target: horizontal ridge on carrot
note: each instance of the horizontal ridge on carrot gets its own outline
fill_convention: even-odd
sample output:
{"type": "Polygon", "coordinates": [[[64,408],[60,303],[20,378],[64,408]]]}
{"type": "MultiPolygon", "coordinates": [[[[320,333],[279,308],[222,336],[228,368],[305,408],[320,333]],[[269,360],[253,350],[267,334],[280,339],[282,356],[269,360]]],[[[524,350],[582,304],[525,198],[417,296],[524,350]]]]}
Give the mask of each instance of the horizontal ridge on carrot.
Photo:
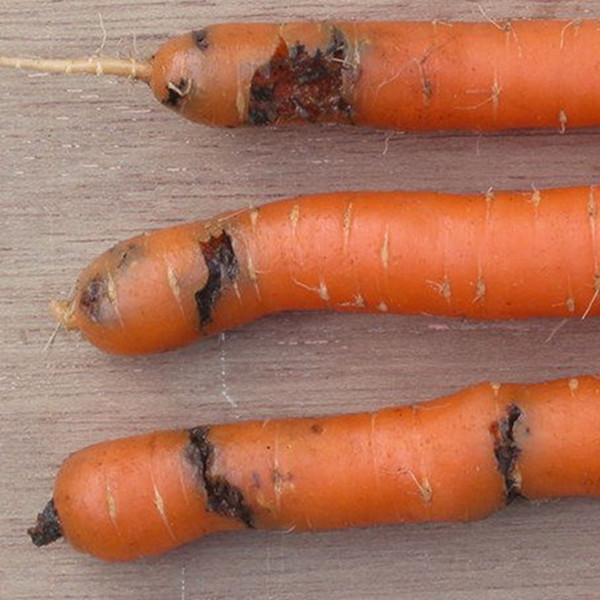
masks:
{"type": "Polygon", "coordinates": [[[595,126],[600,125],[600,78],[596,61],[600,53],[600,21],[568,21],[444,22],[303,22],[280,24],[216,24],[169,40],[147,61],[110,59],[98,57],[80,60],[33,59],[0,57],[0,66],[71,73],[113,74],[147,81],[157,99],[190,120],[216,126],[279,125],[295,122],[333,122],[410,130],[501,130],[515,128],[557,128],[595,126]]]}
{"type": "Polygon", "coordinates": [[[481,319],[519,319],[533,317],[584,317],[600,314],[600,220],[595,186],[523,192],[492,192],[476,195],[453,195],[425,192],[350,192],[298,197],[226,214],[215,218],[143,234],[120,243],[97,258],[80,276],[71,300],[53,304],[58,317],[67,328],[78,329],[94,344],[110,353],[137,354],[168,350],[278,311],[325,310],[435,315],[481,319]]]}
{"type": "Polygon", "coordinates": [[[572,496],[600,496],[600,377],[587,376],[531,385],[484,383],[434,401],[360,414],[213,425],[178,431],[165,431],[97,444],[70,455],[58,472],[53,497],[29,533],[36,545],[46,545],[63,535],[75,548],[106,560],[126,560],[161,553],[213,532],[248,529],[273,529],[309,531],[387,524],[432,521],[463,522],[483,518],[518,497],[535,500],[572,496]]]}

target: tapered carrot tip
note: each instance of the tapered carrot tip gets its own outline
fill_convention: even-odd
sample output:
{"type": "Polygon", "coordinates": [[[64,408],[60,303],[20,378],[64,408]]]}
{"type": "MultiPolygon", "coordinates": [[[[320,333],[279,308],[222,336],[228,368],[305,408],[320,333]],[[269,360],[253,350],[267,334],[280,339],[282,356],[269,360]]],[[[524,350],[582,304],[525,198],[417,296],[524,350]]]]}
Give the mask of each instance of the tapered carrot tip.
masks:
{"type": "Polygon", "coordinates": [[[55,541],[63,536],[60,520],[54,504],[54,500],[50,500],[47,504],[42,512],[38,514],[35,526],[26,530],[34,545],[38,547],[47,545],[55,541]]]}

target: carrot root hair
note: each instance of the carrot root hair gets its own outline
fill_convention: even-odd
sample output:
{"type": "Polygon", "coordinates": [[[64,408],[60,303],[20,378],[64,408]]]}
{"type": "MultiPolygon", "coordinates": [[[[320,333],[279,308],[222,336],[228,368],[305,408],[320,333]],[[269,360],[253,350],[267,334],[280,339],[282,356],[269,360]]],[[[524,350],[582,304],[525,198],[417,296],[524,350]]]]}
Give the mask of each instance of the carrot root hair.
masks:
{"type": "Polygon", "coordinates": [[[0,67],[6,67],[48,73],[106,75],[112,75],[149,82],[151,75],[152,67],[150,61],[140,61],[133,59],[125,59],[94,57],[73,60],[63,59],[47,59],[0,56],[0,67]]]}

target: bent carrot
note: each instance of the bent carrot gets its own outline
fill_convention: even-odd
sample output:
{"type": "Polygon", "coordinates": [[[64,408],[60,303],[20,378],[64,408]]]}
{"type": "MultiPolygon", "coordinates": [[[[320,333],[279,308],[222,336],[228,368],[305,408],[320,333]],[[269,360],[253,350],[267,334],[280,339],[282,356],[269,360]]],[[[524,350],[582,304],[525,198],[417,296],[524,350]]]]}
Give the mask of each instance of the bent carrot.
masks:
{"type": "Polygon", "coordinates": [[[600,314],[600,226],[596,187],[524,192],[502,192],[459,196],[422,192],[353,192],[299,197],[223,215],[212,219],[144,234],[120,243],[101,255],[80,276],[71,301],[54,303],[57,314],[66,327],[79,329],[92,343],[109,352],[135,354],[162,351],[185,345],[203,336],[225,330],[277,311],[328,309],[326,310],[437,315],[486,319],[542,317],[581,317],[600,314]]]}
{"type": "Polygon", "coordinates": [[[487,516],[519,496],[534,500],[573,496],[600,496],[600,377],[582,377],[534,385],[481,384],[432,402],[381,410],[377,412],[321,418],[273,420],[198,427],[185,431],[166,431],[98,444],[71,455],[63,464],[57,476],[53,498],[29,533],[36,545],[45,545],[63,535],[75,548],[106,560],[127,560],[166,551],[213,532],[256,528],[311,531],[396,523],[432,521],[469,521],[487,516]]]}
{"type": "Polygon", "coordinates": [[[597,58],[600,53],[600,21],[572,20],[468,23],[424,22],[338,22],[270,24],[223,24],[210,26],[167,41],[149,61],[92,58],[76,61],[27,59],[0,57],[0,65],[45,71],[122,75],[148,82],[156,98],[186,118],[211,125],[226,126],[281,124],[293,122],[335,122],[410,130],[453,129],[482,130],[541,127],[558,129],[600,125],[600,79],[597,72],[597,58]]]}

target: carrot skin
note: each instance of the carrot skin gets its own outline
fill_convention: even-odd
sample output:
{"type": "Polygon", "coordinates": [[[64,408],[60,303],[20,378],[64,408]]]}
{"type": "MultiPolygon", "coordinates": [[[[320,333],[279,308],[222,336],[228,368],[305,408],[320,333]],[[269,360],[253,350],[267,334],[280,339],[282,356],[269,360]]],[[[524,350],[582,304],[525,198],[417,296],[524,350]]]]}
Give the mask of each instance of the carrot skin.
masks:
{"type": "Polygon", "coordinates": [[[124,241],[100,256],[81,274],[72,300],[58,311],[66,327],[79,329],[92,343],[111,353],[138,354],[175,349],[206,335],[224,331],[277,311],[324,310],[436,315],[480,319],[502,319],[538,317],[587,317],[600,313],[600,226],[595,187],[525,192],[502,192],[463,196],[418,192],[353,192],[300,197],[223,215],[209,220],[152,232],[124,241]]]}
{"type": "Polygon", "coordinates": [[[534,500],[572,496],[600,496],[600,377],[587,376],[532,385],[483,383],[439,400],[360,414],[213,425],[185,431],[166,431],[98,444],[72,454],[60,468],[54,490],[54,504],[64,536],[75,548],[106,560],[126,560],[161,553],[213,532],[256,528],[308,531],[399,523],[434,521],[463,522],[485,517],[519,496],[534,500]]]}
{"type": "Polygon", "coordinates": [[[189,119],[217,126],[264,125],[309,122],[334,122],[409,130],[474,130],[485,131],[535,127],[564,129],[600,125],[600,82],[596,58],[600,53],[600,28],[597,21],[523,21],[499,23],[452,23],[434,22],[335,22],[271,24],[219,24],[165,42],[152,59],[151,89],[159,100],[189,119]]]}

